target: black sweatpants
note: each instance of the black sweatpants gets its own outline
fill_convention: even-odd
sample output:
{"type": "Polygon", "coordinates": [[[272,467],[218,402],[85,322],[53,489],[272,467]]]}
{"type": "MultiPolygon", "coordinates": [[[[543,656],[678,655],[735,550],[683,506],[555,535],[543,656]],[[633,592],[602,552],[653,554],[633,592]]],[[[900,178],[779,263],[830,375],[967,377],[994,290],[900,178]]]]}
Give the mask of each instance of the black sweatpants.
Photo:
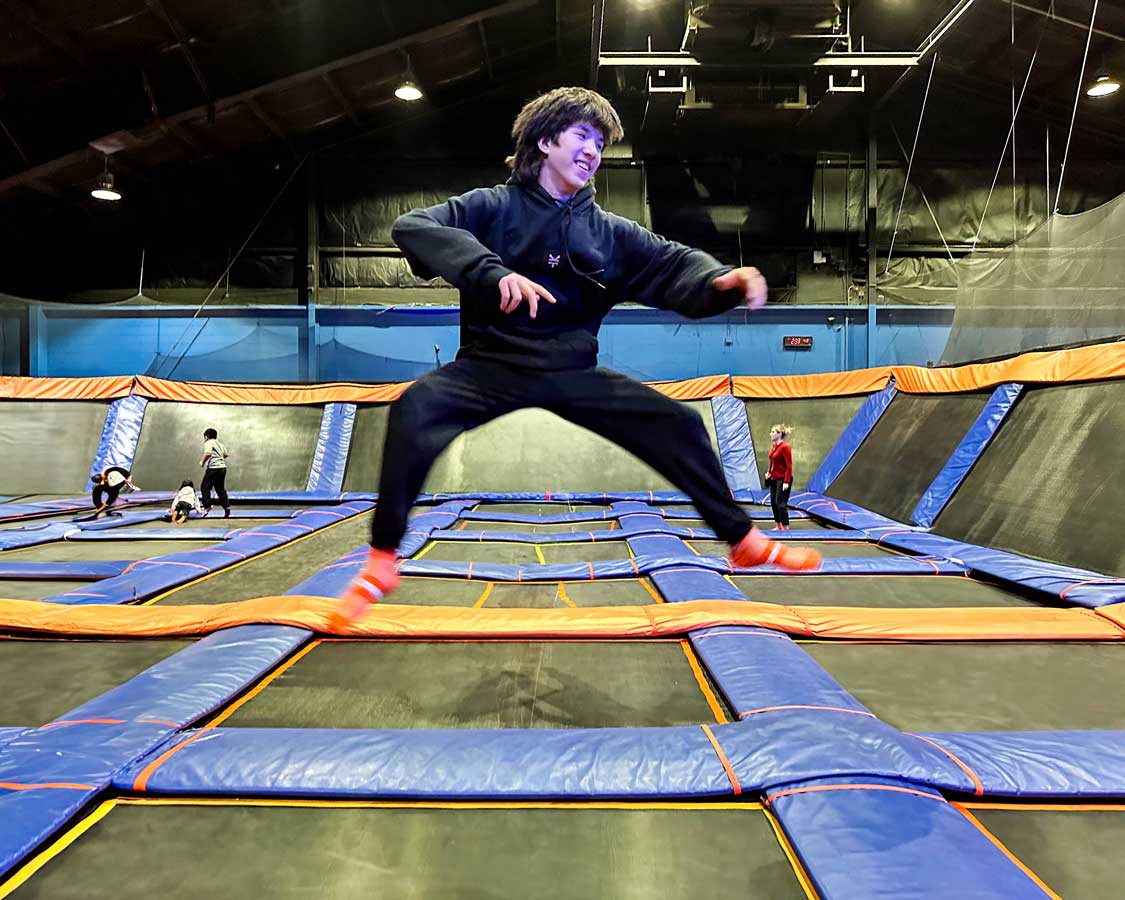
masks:
{"type": "Polygon", "coordinates": [[[104,503],[110,506],[114,505],[118,498],[121,489],[121,485],[110,486],[103,484],[99,484],[94,487],[92,494],[92,502],[95,508],[99,508],[104,503]]]}
{"type": "Polygon", "coordinates": [[[789,516],[787,506],[791,494],[792,484],[787,488],[783,489],[783,482],[779,479],[769,479],[768,483],[770,491],[770,500],[774,519],[777,525],[789,526],[789,516]]]}
{"type": "Polygon", "coordinates": [[[202,503],[205,510],[210,510],[212,506],[212,499],[211,492],[214,490],[223,509],[230,509],[230,503],[225,486],[225,480],[227,472],[227,467],[205,469],[201,485],[202,503]]]}
{"type": "Polygon", "coordinates": [[[547,372],[523,369],[486,360],[460,359],[426,375],[409,388],[390,409],[371,545],[380,549],[395,550],[405,532],[408,515],[429,470],[440,453],[459,435],[517,409],[540,407],[608,439],[640,458],[683,492],[721,540],[736,544],[751,529],[751,520],[732,497],[700,416],[688,407],[615,371],[599,368],[547,372]]]}

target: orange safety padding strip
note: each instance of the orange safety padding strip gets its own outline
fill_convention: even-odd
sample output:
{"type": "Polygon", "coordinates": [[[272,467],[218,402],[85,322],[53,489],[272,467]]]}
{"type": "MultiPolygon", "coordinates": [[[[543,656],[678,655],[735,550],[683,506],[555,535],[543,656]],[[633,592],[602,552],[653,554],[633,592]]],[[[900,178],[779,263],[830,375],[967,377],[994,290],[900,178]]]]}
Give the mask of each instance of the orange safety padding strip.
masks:
{"type": "Polygon", "coordinates": [[[916,733],[909,733],[913,736],[930,745],[944,754],[958,766],[972,781],[974,785],[974,794],[981,797],[984,793],[983,785],[979,778],[968,765],[955,754],[935,741],[916,733]]]}
{"type": "Polygon", "coordinates": [[[1112,623],[1125,633],[1125,602],[1119,602],[1100,607],[1091,611],[1095,614],[1112,623]]]}
{"type": "Polygon", "coordinates": [[[773,399],[838,396],[872,393],[885,387],[893,373],[890,367],[876,367],[867,369],[831,373],[791,376],[735,376],[732,380],[734,396],[742,398],[773,399]]]}
{"type": "Polygon", "coordinates": [[[844,607],[792,607],[746,601],[704,600],[630,607],[514,608],[423,607],[388,604],[373,605],[363,617],[345,626],[336,614],[336,601],[331,598],[285,595],[214,605],[159,606],[65,605],[30,600],[0,599],[0,630],[79,636],[195,636],[244,624],[280,624],[309,629],[317,633],[386,639],[477,638],[508,638],[512,639],[670,637],[700,629],[727,626],[758,626],[801,636],[895,641],[1040,640],[1110,641],[1125,640],[1125,633],[1114,623],[1085,609],[1017,608],[860,609],[844,607]]]}
{"type": "Polygon", "coordinates": [[[990,388],[1006,382],[1035,383],[1058,383],[1125,378],[1125,341],[1054,351],[1026,353],[1006,360],[949,368],[892,367],[898,389],[911,393],[948,393],[990,388]]]}
{"type": "Polygon", "coordinates": [[[169,381],[137,375],[135,393],[149,399],[195,403],[278,405],[321,405],[332,402],[365,403],[387,403],[395,401],[412,382],[368,385],[349,383],[339,383],[303,386],[265,385],[236,385],[230,384],[169,381]]]}
{"type": "Polygon", "coordinates": [[[0,790],[7,790],[16,791],[50,789],[83,790],[92,790],[97,789],[95,785],[76,783],[35,783],[29,784],[13,782],[0,782],[0,790]]]}
{"type": "Polygon", "coordinates": [[[734,795],[741,795],[742,789],[739,781],[725,753],[718,742],[708,724],[702,724],[701,727],[716,753],[729,780],[734,795]]]}
{"type": "Polygon", "coordinates": [[[80,378],[21,377],[14,376],[0,376],[0,399],[33,400],[109,400],[127,396],[132,388],[133,376],[115,376],[80,378]]]}
{"type": "Polygon", "coordinates": [[[704,376],[688,380],[672,382],[650,382],[649,386],[670,398],[683,401],[706,399],[731,394],[729,375],[718,375],[704,376]]]}

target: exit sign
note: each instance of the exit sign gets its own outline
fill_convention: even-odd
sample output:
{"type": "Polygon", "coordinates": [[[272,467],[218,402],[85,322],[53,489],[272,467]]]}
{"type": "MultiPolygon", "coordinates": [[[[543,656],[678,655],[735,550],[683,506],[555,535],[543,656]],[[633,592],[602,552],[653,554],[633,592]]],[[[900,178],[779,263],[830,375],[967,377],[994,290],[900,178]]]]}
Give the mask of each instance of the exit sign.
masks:
{"type": "Polygon", "coordinates": [[[783,350],[791,350],[795,351],[804,350],[811,350],[813,346],[813,341],[812,336],[783,336],[783,350]]]}

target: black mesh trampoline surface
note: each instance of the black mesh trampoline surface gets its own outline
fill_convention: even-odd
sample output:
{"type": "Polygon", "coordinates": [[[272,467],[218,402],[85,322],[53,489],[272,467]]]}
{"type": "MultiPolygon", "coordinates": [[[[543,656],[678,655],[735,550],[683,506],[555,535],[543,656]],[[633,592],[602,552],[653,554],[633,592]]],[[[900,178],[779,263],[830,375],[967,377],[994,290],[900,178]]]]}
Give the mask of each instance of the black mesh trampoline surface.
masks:
{"type": "Polygon", "coordinates": [[[795,606],[826,606],[918,609],[960,607],[1035,607],[1039,604],[997,586],[965,577],[951,576],[909,576],[821,575],[814,578],[798,578],[782,575],[740,575],[729,578],[749,600],[795,606]]]}
{"type": "Polygon", "coordinates": [[[128,640],[32,640],[0,636],[0,681],[5,687],[0,693],[0,726],[20,726],[37,727],[53,720],[91,699],[123,683],[135,675],[192,643],[187,640],[160,639],[128,640]]]}
{"type": "Polygon", "coordinates": [[[42,401],[0,400],[0,451],[9,463],[0,469],[0,494],[21,495],[62,491],[68,496],[84,494],[104,426],[109,403],[98,401],[42,401]]]}
{"type": "Polygon", "coordinates": [[[1048,642],[986,642],[881,644],[858,641],[834,643],[810,641],[800,645],[864,705],[887,723],[904,731],[962,731],[1098,729],[1125,729],[1125,696],[1120,691],[1099,689],[1099,685],[1116,685],[1125,675],[1125,646],[1112,643],[1048,642]]]}
{"type": "Polygon", "coordinates": [[[537,544],[503,541],[460,541],[444,540],[432,541],[420,550],[413,558],[431,561],[482,562],[509,564],[554,564],[626,559],[630,557],[629,545],[623,540],[569,542],[537,544]]]}
{"type": "Polygon", "coordinates": [[[1125,805],[1106,803],[1102,804],[1042,805],[1029,801],[1022,803],[974,803],[958,804],[1022,863],[1029,867],[1048,888],[1067,900],[1118,900],[1121,896],[1120,847],[1125,846],[1125,805]]]}
{"type": "Polygon", "coordinates": [[[203,430],[214,427],[229,452],[227,491],[259,491],[302,490],[306,488],[322,418],[322,408],[318,406],[268,406],[182,403],[151,401],[147,406],[133,466],[133,480],[142,488],[152,490],[173,490],[182,479],[191,478],[199,488],[202,472],[199,465],[202,454],[203,430]]]}
{"type": "Polygon", "coordinates": [[[804,486],[867,398],[865,394],[833,397],[766,400],[750,399],[744,401],[760,476],[764,478],[768,467],[769,431],[774,424],[783,423],[794,427],[790,440],[793,458],[795,486],[804,486]]]}
{"type": "Polygon", "coordinates": [[[273,674],[264,688],[221,719],[224,727],[309,728],[562,728],[691,725],[729,719],[697,662],[686,640],[597,641],[474,641],[414,642],[326,640],[314,643],[310,650],[273,674]]]}
{"type": "Polygon", "coordinates": [[[1026,389],[991,444],[936,521],[935,530],[946,537],[1116,576],[1125,576],[1125,483],[1118,472],[1125,432],[1125,380],[1026,389]]]}
{"type": "Polygon", "coordinates": [[[96,584],[96,581],[77,579],[2,579],[0,583],[0,598],[9,599],[38,599],[96,584]]]}
{"type": "Polygon", "coordinates": [[[579,581],[535,582],[492,582],[477,580],[404,576],[386,603],[425,606],[450,606],[504,608],[544,608],[640,605],[662,601],[648,578],[605,579],[579,581]]]}
{"type": "Polygon", "coordinates": [[[569,804],[433,808],[435,804],[354,804],[323,802],[154,801],[125,798],[98,807],[74,842],[15,892],[14,897],[59,900],[149,900],[154,897],[269,898],[292,900],[309,897],[540,898],[547,900],[586,900],[597,897],[796,900],[807,897],[762,808],[756,803],[585,806],[569,804]]]}
{"type": "Polygon", "coordinates": [[[897,394],[851,459],[825,492],[829,496],[850,502],[900,522],[910,522],[910,516],[922,496],[982,411],[990,396],[988,392],[979,393],[923,395],[897,394]]]}
{"type": "MultiPolygon", "coordinates": [[[[438,458],[423,487],[423,493],[484,492],[541,492],[547,484],[554,492],[579,492],[673,490],[673,486],[634,456],[605,439],[541,409],[526,409],[504,416],[456,439],[438,458]]],[[[386,431],[387,406],[368,406],[358,408],[344,483],[344,491],[376,491],[386,431]]],[[[687,403],[701,415],[717,453],[714,419],[709,400],[687,403]]]]}

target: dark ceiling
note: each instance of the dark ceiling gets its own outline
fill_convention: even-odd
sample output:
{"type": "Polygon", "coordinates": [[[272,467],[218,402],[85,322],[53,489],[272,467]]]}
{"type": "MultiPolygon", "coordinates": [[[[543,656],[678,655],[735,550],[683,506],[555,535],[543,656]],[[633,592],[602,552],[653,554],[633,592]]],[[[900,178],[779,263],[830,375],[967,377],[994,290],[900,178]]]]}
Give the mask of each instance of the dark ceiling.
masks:
{"type": "MultiPolygon", "coordinates": [[[[623,110],[634,153],[641,157],[862,151],[869,117],[886,139],[891,124],[905,141],[911,141],[925,96],[926,114],[918,151],[923,157],[996,161],[1026,74],[1035,56],[1016,131],[1022,152],[1041,152],[1048,129],[1061,147],[1070,125],[1093,7],[1085,0],[1055,0],[1050,18],[1047,0],[853,0],[747,0],[710,3],[679,0],[398,0],[0,0],[0,203],[31,193],[50,198],[85,196],[107,163],[121,183],[149,180],[186,165],[255,153],[290,157],[343,146],[405,159],[420,155],[454,159],[504,152],[506,127],[524,99],[560,83],[595,83],[623,110]],[[962,13],[916,66],[835,67],[816,65],[826,54],[846,52],[845,32],[851,31],[851,52],[916,52],[949,13],[962,13]],[[404,104],[391,94],[409,67],[427,95],[419,104],[404,104]],[[668,63],[636,56],[646,51],[681,54],[668,63]]],[[[1125,148],[1125,103],[1119,95],[1098,101],[1079,97],[1071,151],[1076,159],[1120,159],[1125,148]]],[[[1125,0],[1099,0],[1084,80],[1103,67],[1125,76],[1125,0]]]]}

